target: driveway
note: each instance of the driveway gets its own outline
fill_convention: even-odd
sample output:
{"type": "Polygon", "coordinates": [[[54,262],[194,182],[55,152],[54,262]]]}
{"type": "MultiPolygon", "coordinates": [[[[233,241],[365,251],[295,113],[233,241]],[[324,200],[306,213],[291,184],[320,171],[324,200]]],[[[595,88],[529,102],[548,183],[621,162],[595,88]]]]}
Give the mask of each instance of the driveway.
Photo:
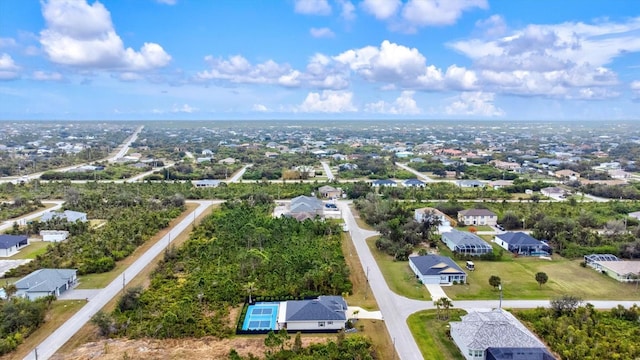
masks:
{"type": "Polygon", "coordinates": [[[440,285],[434,284],[425,284],[425,286],[431,295],[432,300],[437,300],[444,297],[448,299],[448,297],[440,285]]]}
{"type": "Polygon", "coordinates": [[[97,295],[98,295],[101,289],[73,289],[66,291],[57,298],[60,300],[85,300],[89,301],[93,299],[97,295]]]}

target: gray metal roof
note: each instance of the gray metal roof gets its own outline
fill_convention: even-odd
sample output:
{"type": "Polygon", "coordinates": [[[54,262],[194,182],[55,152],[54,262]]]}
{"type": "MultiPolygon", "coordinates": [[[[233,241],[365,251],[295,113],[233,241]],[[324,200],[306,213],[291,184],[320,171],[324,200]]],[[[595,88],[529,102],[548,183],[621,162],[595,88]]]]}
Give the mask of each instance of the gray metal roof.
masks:
{"type": "Polygon", "coordinates": [[[340,296],[321,296],[317,299],[309,300],[287,301],[286,312],[286,321],[305,321],[342,320],[342,321],[346,320],[346,315],[347,305],[344,299],[340,296]]]}
{"type": "Polygon", "coordinates": [[[304,196],[299,196],[292,199],[289,208],[291,213],[310,212],[317,212],[322,211],[323,207],[322,201],[314,197],[304,196]]]}
{"type": "Polygon", "coordinates": [[[409,257],[409,261],[413,263],[418,270],[423,275],[434,275],[447,274],[451,275],[462,274],[466,274],[453,260],[448,257],[436,255],[425,255],[423,256],[415,256],[409,257]]]}
{"type": "Polygon", "coordinates": [[[491,245],[476,235],[469,232],[466,232],[453,229],[451,231],[443,233],[441,236],[454,244],[458,246],[470,245],[474,245],[477,247],[485,247],[492,248],[491,245]]]}
{"type": "Polygon", "coordinates": [[[30,292],[52,292],[64,285],[75,276],[77,270],[73,269],[41,269],[35,271],[19,280],[15,284],[18,290],[30,292]]]}
{"type": "Polygon", "coordinates": [[[63,211],[65,212],[58,212],[50,211],[43,214],[40,220],[43,221],[47,221],[56,218],[65,219],[69,222],[74,222],[82,219],[86,217],[86,213],[68,210],[63,211]]]}
{"type": "Polygon", "coordinates": [[[7,249],[17,245],[22,242],[24,242],[28,239],[26,235],[0,235],[0,248],[3,249],[7,249]]]}

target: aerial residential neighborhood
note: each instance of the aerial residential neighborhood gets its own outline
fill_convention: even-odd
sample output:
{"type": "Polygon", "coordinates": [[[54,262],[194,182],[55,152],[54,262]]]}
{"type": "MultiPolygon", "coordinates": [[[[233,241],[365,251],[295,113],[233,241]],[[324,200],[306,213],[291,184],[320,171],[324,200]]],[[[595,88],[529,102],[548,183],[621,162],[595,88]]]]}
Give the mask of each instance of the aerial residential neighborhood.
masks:
{"type": "Polygon", "coordinates": [[[640,359],[640,63],[640,7],[632,1],[363,0],[209,1],[171,0],[0,0],[0,319],[0,360],[222,359],[227,360],[537,360],[640,359]]]}

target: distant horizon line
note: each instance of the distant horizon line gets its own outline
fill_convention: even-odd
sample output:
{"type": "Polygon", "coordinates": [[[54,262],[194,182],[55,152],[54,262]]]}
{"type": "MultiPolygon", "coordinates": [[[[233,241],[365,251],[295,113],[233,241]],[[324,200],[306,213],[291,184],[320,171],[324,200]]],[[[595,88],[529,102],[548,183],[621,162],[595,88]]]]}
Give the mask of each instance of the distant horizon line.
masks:
{"type": "Polygon", "coordinates": [[[535,120],[529,119],[448,119],[418,119],[414,118],[400,119],[396,118],[390,119],[377,118],[329,119],[312,119],[308,118],[302,119],[253,119],[230,118],[228,119],[0,119],[0,122],[89,122],[93,121],[102,122],[209,122],[240,121],[245,122],[254,121],[259,122],[263,121],[268,122],[310,122],[314,121],[329,122],[340,122],[351,121],[358,122],[363,121],[386,122],[442,122],[446,121],[451,122],[574,122],[578,121],[583,122],[631,122],[640,121],[640,119],[572,119],[539,119],[535,120]]]}

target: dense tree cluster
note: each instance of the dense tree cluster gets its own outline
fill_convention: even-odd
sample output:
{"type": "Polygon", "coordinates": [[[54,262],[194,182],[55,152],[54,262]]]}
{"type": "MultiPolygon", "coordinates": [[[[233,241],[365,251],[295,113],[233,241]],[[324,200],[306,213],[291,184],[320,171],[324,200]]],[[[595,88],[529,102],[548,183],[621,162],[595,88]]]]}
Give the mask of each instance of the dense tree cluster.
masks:
{"type": "MultiPolygon", "coordinates": [[[[323,343],[313,344],[305,348],[301,344],[300,332],[297,334],[292,344],[285,330],[283,334],[270,333],[264,343],[270,348],[265,356],[265,360],[313,360],[317,359],[336,360],[356,359],[361,360],[371,360],[375,359],[373,346],[370,339],[360,335],[345,336],[344,333],[340,333],[336,340],[330,339],[323,343]]],[[[242,357],[235,350],[231,350],[229,356],[229,360],[259,360],[259,358],[251,354],[246,357],[242,357]]]]}
{"type": "Polygon", "coordinates": [[[127,300],[121,300],[111,319],[102,324],[105,329],[113,329],[118,334],[134,337],[145,336],[163,338],[210,335],[220,337],[230,336],[236,327],[228,317],[230,308],[245,300],[249,283],[253,296],[271,297],[333,295],[351,291],[348,269],[341,251],[341,231],[337,225],[329,222],[307,220],[300,222],[292,218],[275,218],[271,216],[272,205],[257,201],[229,201],[207,218],[194,230],[190,239],[179,249],[169,249],[152,276],[150,288],[142,292],[126,293],[127,300]]]}
{"type": "Polygon", "coordinates": [[[40,208],[45,206],[38,200],[32,200],[26,199],[22,197],[17,197],[11,202],[0,202],[0,220],[6,220],[18,217],[31,212],[35,211],[40,208]]]}
{"type": "MultiPolygon", "coordinates": [[[[90,218],[98,218],[107,220],[104,226],[92,229],[80,224],[66,224],[66,227],[74,231],[67,241],[50,244],[45,253],[37,256],[33,261],[10,270],[4,275],[10,277],[22,276],[41,268],[76,268],[79,274],[98,273],[110,271],[115,267],[116,261],[123,259],[160,230],[168,226],[171,220],[179,215],[184,209],[184,198],[180,195],[174,195],[164,198],[146,198],[132,196],[128,193],[108,194],[94,191],[80,192],[74,188],[66,190],[67,207],[74,210],[88,212],[90,218]]],[[[34,231],[42,226],[40,222],[28,225],[27,231],[34,231]]]]}
{"type": "Polygon", "coordinates": [[[44,322],[46,312],[53,298],[49,297],[41,298],[35,301],[19,297],[14,297],[0,302],[0,355],[3,355],[14,350],[22,341],[40,326],[44,322]]]}
{"type": "Polygon", "coordinates": [[[436,216],[426,216],[423,222],[416,222],[413,217],[413,211],[399,202],[387,199],[382,199],[371,192],[363,199],[356,200],[355,205],[361,216],[366,222],[374,226],[382,235],[376,241],[376,247],[380,250],[392,256],[397,260],[407,260],[409,255],[413,252],[415,246],[422,242],[435,242],[435,231],[440,224],[440,219],[436,216]]]}
{"type": "Polygon", "coordinates": [[[637,339],[640,332],[640,325],[639,321],[640,309],[635,305],[629,309],[619,306],[609,311],[596,311],[590,303],[585,306],[576,306],[566,311],[557,311],[553,308],[539,308],[532,310],[519,311],[515,314],[527,323],[551,348],[554,352],[560,355],[563,360],[604,359],[635,359],[640,357],[640,349],[637,345],[637,339]]]}

